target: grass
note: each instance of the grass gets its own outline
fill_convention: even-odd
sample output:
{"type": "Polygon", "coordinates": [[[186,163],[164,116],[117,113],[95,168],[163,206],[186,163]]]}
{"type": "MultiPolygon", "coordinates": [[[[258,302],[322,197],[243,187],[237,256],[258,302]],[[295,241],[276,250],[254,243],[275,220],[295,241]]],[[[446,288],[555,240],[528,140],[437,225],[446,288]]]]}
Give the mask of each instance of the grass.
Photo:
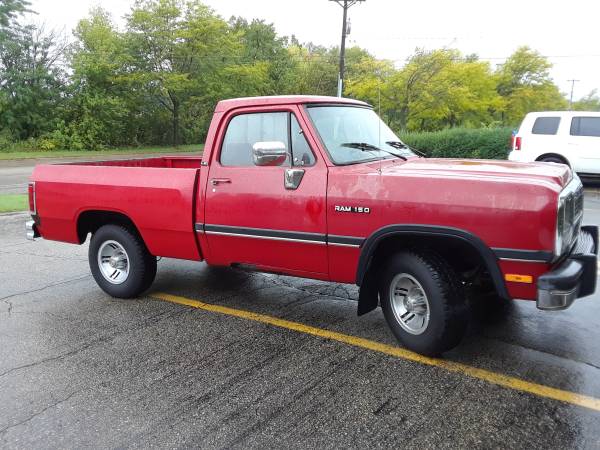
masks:
{"type": "Polygon", "coordinates": [[[114,155],[125,154],[123,155],[162,153],[177,153],[200,152],[203,148],[203,144],[193,144],[191,145],[183,145],[175,147],[170,146],[160,147],[151,147],[117,148],[107,149],[95,151],[88,151],[84,150],[80,151],[60,150],[45,151],[39,150],[8,152],[0,152],[0,160],[24,159],[53,158],[101,155],[114,155]]]}
{"type": "Polygon", "coordinates": [[[0,213],[12,212],[19,211],[25,211],[29,209],[28,200],[28,194],[0,194],[0,213]]]}

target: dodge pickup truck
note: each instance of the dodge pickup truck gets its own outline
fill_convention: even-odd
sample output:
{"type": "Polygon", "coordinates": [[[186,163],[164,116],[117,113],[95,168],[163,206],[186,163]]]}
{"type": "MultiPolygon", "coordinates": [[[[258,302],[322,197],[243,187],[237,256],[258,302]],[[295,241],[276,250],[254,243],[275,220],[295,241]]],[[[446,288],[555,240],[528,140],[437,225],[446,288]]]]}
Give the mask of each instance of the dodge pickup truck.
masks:
{"type": "Polygon", "coordinates": [[[273,96],[219,101],[210,125],[202,157],[175,156],[102,162],[37,165],[28,188],[32,220],[26,223],[27,237],[83,244],[91,233],[88,262],[96,282],[109,296],[127,298],[138,296],[150,288],[157,272],[157,257],[179,258],[212,264],[359,285],[358,315],[362,315],[380,306],[393,333],[405,347],[426,355],[438,355],[459,344],[471,315],[466,290],[486,293],[478,301],[503,302],[519,299],[535,301],[540,310],[557,310],[569,307],[575,299],[593,294],[596,285],[598,240],[597,226],[582,226],[583,192],[581,181],[565,164],[481,160],[423,158],[404,145],[368,104],[350,99],[310,96],[273,96]]]}

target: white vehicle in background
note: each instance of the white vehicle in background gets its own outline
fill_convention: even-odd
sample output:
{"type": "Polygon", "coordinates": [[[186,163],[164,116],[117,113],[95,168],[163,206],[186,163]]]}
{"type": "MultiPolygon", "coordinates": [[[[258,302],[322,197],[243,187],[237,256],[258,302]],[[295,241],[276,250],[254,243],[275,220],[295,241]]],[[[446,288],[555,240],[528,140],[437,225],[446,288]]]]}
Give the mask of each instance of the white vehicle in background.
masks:
{"type": "Polygon", "coordinates": [[[549,111],[545,112],[533,112],[526,115],[517,133],[512,140],[512,150],[509,155],[509,160],[524,162],[541,161],[567,164],[576,172],[582,176],[590,175],[595,176],[600,175],[600,112],[566,111],[549,111]]]}

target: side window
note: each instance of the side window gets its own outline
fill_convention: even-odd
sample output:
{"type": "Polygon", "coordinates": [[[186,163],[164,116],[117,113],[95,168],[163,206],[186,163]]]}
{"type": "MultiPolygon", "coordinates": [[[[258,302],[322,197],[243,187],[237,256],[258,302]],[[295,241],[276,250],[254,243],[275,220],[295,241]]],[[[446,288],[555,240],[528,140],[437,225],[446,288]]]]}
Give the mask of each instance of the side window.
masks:
{"type": "Polygon", "coordinates": [[[291,113],[291,140],[292,144],[293,166],[311,166],[315,164],[315,158],[303,132],[295,116],[291,113]]]}
{"type": "Polygon", "coordinates": [[[600,117],[573,117],[571,124],[570,134],[574,136],[585,136],[600,137],[600,117]]]}
{"type": "Polygon", "coordinates": [[[532,134],[545,135],[556,135],[560,122],[560,117],[538,117],[535,121],[532,130],[532,134]]]}
{"type": "Polygon", "coordinates": [[[222,145],[220,159],[221,164],[225,166],[254,166],[252,155],[252,147],[256,142],[269,141],[278,141],[283,142],[287,149],[289,149],[288,126],[288,113],[284,112],[270,112],[268,113],[259,113],[241,114],[234,117],[229,123],[222,145]]]}

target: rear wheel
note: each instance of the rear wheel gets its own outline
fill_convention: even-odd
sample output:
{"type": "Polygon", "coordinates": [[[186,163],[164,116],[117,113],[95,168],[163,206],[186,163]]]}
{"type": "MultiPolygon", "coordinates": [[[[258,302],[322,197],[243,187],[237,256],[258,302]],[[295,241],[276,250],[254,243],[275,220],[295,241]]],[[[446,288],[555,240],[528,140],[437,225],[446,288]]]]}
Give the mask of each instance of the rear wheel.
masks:
{"type": "Polygon", "coordinates": [[[149,288],[154,280],[157,267],[156,258],[149,253],[140,237],[126,227],[115,225],[105,225],[98,229],[93,235],[90,243],[88,257],[91,271],[95,280],[102,290],[113,297],[124,298],[131,298],[137,296],[149,288]]]}
{"type": "Polygon", "coordinates": [[[391,257],[386,264],[382,275],[380,288],[382,308],[386,319],[392,331],[400,342],[409,349],[425,355],[436,356],[456,346],[465,334],[468,321],[468,312],[462,286],[456,274],[449,264],[434,252],[403,251],[391,257]]]}

